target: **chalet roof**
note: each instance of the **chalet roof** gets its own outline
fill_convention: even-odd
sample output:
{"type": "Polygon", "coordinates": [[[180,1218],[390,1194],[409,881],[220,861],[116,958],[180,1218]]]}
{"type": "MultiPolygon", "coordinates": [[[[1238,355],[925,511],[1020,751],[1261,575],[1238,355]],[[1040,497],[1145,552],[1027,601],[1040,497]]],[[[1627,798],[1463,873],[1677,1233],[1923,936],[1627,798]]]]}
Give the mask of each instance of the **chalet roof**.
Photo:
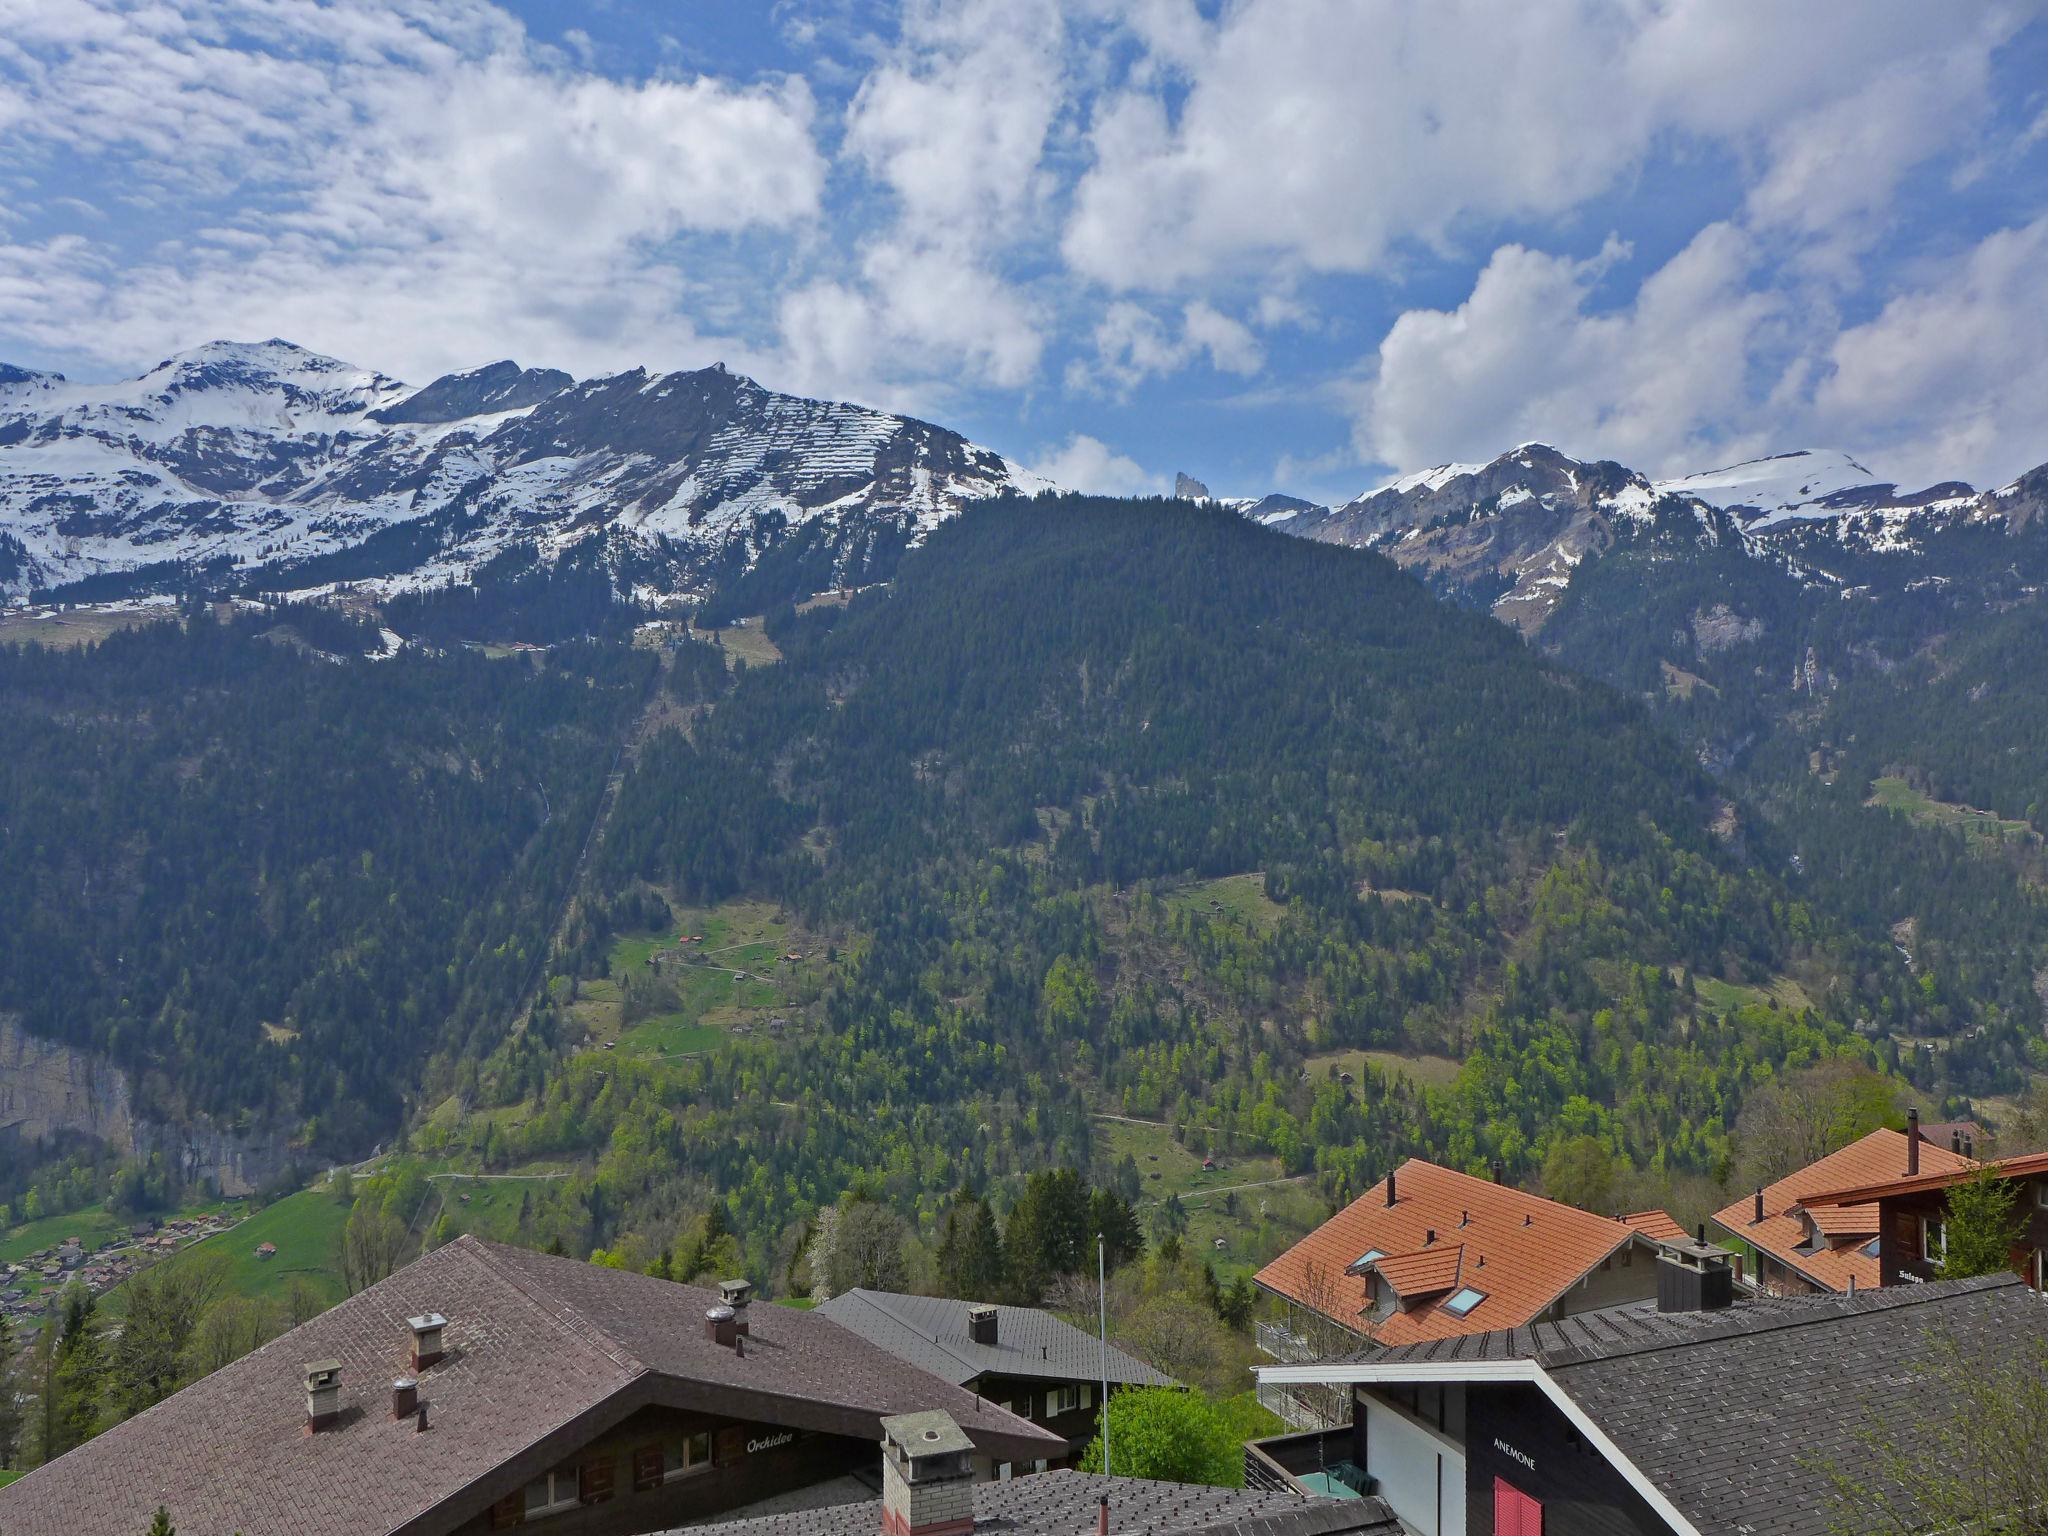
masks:
{"type": "Polygon", "coordinates": [[[1439,1243],[1431,1247],[1408,1253],[1390,1255],[1373,1261],[1365,1267],[1378,1274],[1405,1301],[1449,1291],[1458,1283],[1464,1249],[1462,1244],[1439,1243]]]}
{"type": "Polygon", "coordinates": [[[1939,1365],[1952,1348],[1971,1358],[2004,1359],[2048,1346],[2048,1300],[2012,1275],[1953,1282],[1746,1301],[1716,1312],[1588,1314],[1528,1327],[1365,1352],[1313,1367],[1279,1368],[1287,1379],[1322,1369],[1334,1380],[1530,1381],[1606,1438],[1647,1490],[1666,1501],[1699,1532],[1744,1531],[1756,1536],[1820,1536],[1839,1528],[1828,1494],[1827,1468],[1867,1469],[1872,1428],[1909,1429],[1893,1415],[1911,1413],[1916,1424],[1961,1410],[1939,1365]]]}
{"type": "MultiPolygon", "coordinates": [[[[1859,1289],[1878,1287],[1880,1280],[1879,1261],[1856,1246],[1806,1250],[1806,1228],[1793,1211],[1802,1200],[1827,1194],[1825,1203],[1840,1204],[1839,1196],[1828,1193],[1844,1186],[1883,1180],[1904,1174],[1909,1143],[1904,1132],[1880,1128],[1764,1188],[1764,1221],[1754,1221],[1754,1195],[1737,1200],[1714,1215],[1715,1225],[1790,1267],[1823,1289],[1845,1291],[1852,1279],[1859,1289]]],[[[1940,1146],[1922,1145],[1919,1156],[1922,1170],[1965,1171],[1976,1165],[1940,1146]]]]}
{"type": "Polygon", "coordinates": [[[1991,1167],[2007,1178],[2028,1178],[2048,1176],[2048,1152],[2017,1155],[1982,1164],[1942,1151],[1943,1166],[1931,1166],[1929,1149],[1923,1149],[1920,1174],[1913,1176],[1898,1176],[1819,1190],[1812,1198],[1827,1203],[1839,1205],[1866,1205],[1893,1196],[1934,1192],[1954,1186],[1981,1167],[1991,1167]]]}
{"type": "Polygon", "coordinates": [[[745,1356],[705,1338],[702,1319],[718,1293],[463,1237],[0,1491],[0,1529],[13,1536],[145,1530],[160,1503],[181,1529],[261,1536],[347,1536],[451,1530],[634,1411],[661,1403],[878,1441],[883,1416],[938,1407],[950,1411],[979,1447],[1005,1460],[1059,1455],[1066,1442],[894,1357],[828,1319],[785,1308],[753,1307],[745,1356]],[[444,1313],[443,1360],[416,1374],[432,1427],[424,1434],[389,1415],[391,1380],[410,1371],[411,1316],[444,1313]],[[340,1422],[307,1435],[303,1363],[326,1358],[342,1363],[340,1422]]]}
{"type": "Polygon", "coordinates": [[[1395,1203],[1389,1207],[1384,1180],[1280,1255],[1254,1277],[1259,1286],[1389,1345],[1474,1332],[1531,1320],[1638,1234],[1619,1222],[1415,1158],[1395,1170],[1395,1203]],[[1370,1324],[1363,1280],[1354,1273],[1368,1254],[1377,1257],[1420,1253],[1432,1229],[1439,1243],[1459,1248],[1464,1282],[1486,1292],[1486,1300],[1462,1318],[1435,1300],[1370,1324]]]}
{"type": "Polygon", "coordinates": [[[1661,1209],[1651,1209],[1622,1215],[1618,1218],[1624,1225],[1658,1242],[1671,1243],[1688,1241],[1692,1236],[1667,1212],[1661,1209]]]}
{"type": "MultiPolygon", "coordinates": [[[[1008,1536],[1075,1536],[1095,1532],[1099,1497],[1109,1496],[1112,1536],[1364,1536],[1399,1536],[1402,1526],[1380,1499],[1314,1499],[1278,1491],[1222,1488],[1120,1477],[1108,1478],[1063,1469],[974,1487],[975,1528],[1008,1536]]],[[[687,1536],[873,1536],[882,1528],[877,1504],[871,1501],[692,1527],[687,1536]]]]}
{"type": "MultiPolygon", "coordinates": [[[[1098,1381],[1103,1375],[1104,1357],[1098,1339],[1040,1308],[997,1306],[997,1343],[981,1345],[970,1338],[968,1317],[975,1303],[855,1288],[820,1304],[815,1311],[902,1359],[947,1381],[964,1386],[988,1375],[1064,1381],[1098,1381]]],[[[1129,1385],[1177,1385],[1173,1378],[1114,1347],[1106,1353],[1110,1381],[1129,1385]]]]}

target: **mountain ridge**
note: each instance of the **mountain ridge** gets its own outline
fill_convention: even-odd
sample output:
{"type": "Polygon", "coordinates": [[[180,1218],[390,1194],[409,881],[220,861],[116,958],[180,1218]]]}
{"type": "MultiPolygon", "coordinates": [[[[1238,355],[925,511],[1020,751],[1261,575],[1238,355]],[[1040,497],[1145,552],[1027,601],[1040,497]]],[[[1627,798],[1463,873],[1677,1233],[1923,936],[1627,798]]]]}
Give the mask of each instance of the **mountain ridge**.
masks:
{"type": "Polygon", "coordinates": [[[880,526],[909,542],[971,500],[1044,484],[1014,463],[936,424],[852,405],[782,395],[720,365],[669,374],[640,369],[579,381],[558,370],[523,368],[509,360],[439,378],[420,388],[274,338],[262,343],[213,342],[167,359],[136,379],[91,386],[12,369],[0,387],[0,528],[24,550],[12,578],[0,574],[0,596],[18,597],[98,576],[169,585],[183,567],[260,571],[271,590],[318,590],[323,580],[294,581],[294,571],[403,528],[383,569],[363,573],[388,589],[459,581],[515,543],[553,554],[611,530],[662,554],[671,590],[696,591],[734,542],[754,553],[790,529],[810,525],[849,547],[880,526]]]}

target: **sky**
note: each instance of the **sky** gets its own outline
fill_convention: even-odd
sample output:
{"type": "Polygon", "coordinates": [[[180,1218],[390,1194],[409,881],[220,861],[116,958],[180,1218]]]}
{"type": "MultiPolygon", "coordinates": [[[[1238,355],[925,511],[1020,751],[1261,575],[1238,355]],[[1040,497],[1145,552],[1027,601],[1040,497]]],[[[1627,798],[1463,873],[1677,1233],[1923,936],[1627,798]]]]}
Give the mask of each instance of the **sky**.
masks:
{"type": "Polygon", "coordinates": [[[1799,447],[1844,449],[1909,489],[1950,477],[1995,486],[2048,459],[2048,0],[1543,0],[905,0],[0,0],[0,360],[89,380],[128,377],[205,340],[281,338],[416,382],[504,357],[588,374],[726,363],[776,389],[874,404],[940,421],[1070,487],[1120,494],[1164,490],[1184,470],[1223,493],[1349,498],[1402,471],[1490,457],[1528,439],[1670,475],[1799,447]]]}

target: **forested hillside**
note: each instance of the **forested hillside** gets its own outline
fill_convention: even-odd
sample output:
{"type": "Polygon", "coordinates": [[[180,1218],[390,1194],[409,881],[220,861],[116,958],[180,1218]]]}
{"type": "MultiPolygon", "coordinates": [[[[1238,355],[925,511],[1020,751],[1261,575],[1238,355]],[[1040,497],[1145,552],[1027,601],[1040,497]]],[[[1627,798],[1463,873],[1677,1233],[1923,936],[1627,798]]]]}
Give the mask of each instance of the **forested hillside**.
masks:
{"type": "Polygon", "coordinates": [[[314,611],[217,618],[203,609],[186,619],[119,634],[86,651],[0,646],[0,707],[9,747],[0,757],[0,1002],[35,1032],[102,1053],[136,1085],[139,1112],[173,1121],[202,1112],[235,1127],[272,1126],[304,1143],[308,1156],[357,1155],[396,1127],[430,1054],[488,1050],[533,975],[621,735],[653,670],[652,659],[620,648],[562,647],[537,667],[459,652],[362,660],[382,647],[375,628],[314,611]]]}
{"type": "Polygon", "coordinates": [[[2048,633],[2048,539],[2033,527],[1953,529],[1913,550],[1878,554],[1839,548],[1818,529],[1801,549],[1801,571],[1688,539],[1648,537],[1577,569],[1540,645],[1569,666],[1632,691],[1769,823],[1786,885],[1869,938],[1887,936],[1910,966],[1912,990],[1877,999],[1874,1021],[1888,1031],[1923,1039],[1922,1075],[1938,1085],[1981,1094],[2017,1091],[2026,1071],[2048,1068],[2042,990],[2048,983],[2048,902],[2041,839],[2048,826],[2048,691],[2038,660],[2048,633]]]}
{"type": "Polygon", "coordinates": [[[939,530],[887,590],[768,620],[782,663],[748,670],[691,725],[650,743],[625,786],[595,871],[608,900],[652,890],[700,911],[740,896],[765,897],[844,948],[805,1007],[803,1044],[749,1038],[659,1064],[586,1056],[550,1072],[533,1042],[578,1037],[568,989],[602,976],[607,948],[588,927],[539,1027],[484,1072],[477,1114],[430,1128],[429,1145],[488,1147],[501,1160],[596,1156],[596,1178],[553,1189],[531,1232],[601,1246],[627,1231],[655,1234],[714,1203],[764,1259],[808,1211],[860,1177],[929,1223],[954,1185],[983,1186],[1049,1163],[1104,1167],[1103,1112],[1170,1120],[1200,1145],[1274,1159],[1338,1199],[1409,1150],[1530,1174],[1563,1139],[1588,1135],[1649,1175],[1723,1172],[1742,1094],[1788,1062],[1876,1051],[1851,1030],[1912,981],[1895,953],[1815,914],[1759,862],[1743,816],[1639,704],[1543,662],[1493,620],[1444,605],[1376,555],[1288,540],[1214,509],[1063,499],[997,506],[939,530]],[[1434,1086],[1357,1058],[1367,1048],[1466,1062],[1434,1086]],[[1251,900],[1227,906],[1203,893],[1249,882],[1251,900]]]}
{"type": "Polygon", "coordinates": [[[1893,818],[1855,803],[1791,819],[1773,789],[1769,817],[1701,759],[1676,706],[1569,671],[1487,616],[1443,603],[1376,554],[1285,538],[1215,507],[1045,498],[973,510],[903,557],[893,583],[726,629],[645,629],[578,574],[386,604],[379,618],[425,640],[384,659],[375,629],[329,613],[281,610],[139,630],[85,651],[0,653],[0,683],[23,745],[4,770],[8,913],[0,1001],[37,1031],[107,1052],[160,1114],[273,1115],[319,1155],[359,1154],[396,1131],[428,1167],[525,1173],[514,1203],[438,1199],[416,1171],[376,1221],[642,1253],[734,1234],[753,1273],[789,1274],[817,1211],[858,1185],[932,1231],[956,1190],[1013,1191],[1031,1170],[1073,1166],[1137,1199],[1160,1170],[1147,1127],[1172,1127],[1174,1156],[1214,1154],[1336,1201],[1409,1151],[1531,1180],[1569,1144],[1642,1200],[1728,1175],[1743,1101],[1788,1068],[1839,1055],[1918,1074],[1933,1100],[2011,1080],[2031,907],[2000,903],[2024,869],[1927,840],[1909,868],[1867,840],[1893,818]],[[2015,927],[1926,924],[1902,940],[1872,870],[1943,882],[2015,927]],[[610,638],[506,655],[463,645],[583,614],[610,638]],[[1960,1040],[1939,1060],[1900,1042],[1960,1040]]]}

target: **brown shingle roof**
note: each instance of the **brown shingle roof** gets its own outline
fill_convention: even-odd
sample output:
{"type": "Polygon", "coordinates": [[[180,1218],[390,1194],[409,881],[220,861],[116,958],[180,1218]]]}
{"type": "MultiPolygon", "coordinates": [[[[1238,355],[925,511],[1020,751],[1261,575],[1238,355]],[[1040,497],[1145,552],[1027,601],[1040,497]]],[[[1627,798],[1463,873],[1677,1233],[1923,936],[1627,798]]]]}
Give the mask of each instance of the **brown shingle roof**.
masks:
{"type": "Polygon", "coordinates": [[[141,1532],[161,1503],[181,1529],[260,1536],[339,1536],[444,1530],[484,1508],[643,1405],[662,1403],[877,1439],[881,1416],[933,1407],[949,1410],[980,1447],[1012,1460],[1061,1454],[1065,1441],[900,1361],[828,1320],[790,1309],[754,1306],[745,1357],[704,1338],[702,1320],[717,1293],[463,1237],[0,1492],[0,1528],[9,1536],[141,1532]],[[444,1313],[446,1358],[418,1374],[431,1428],[422,1434],[389,1416],[390,1381],[409,1367],[410,1315],[444,1313]],[[341,1423],[316,1435],[306,1435],[302,1363],[331,1358],[342,1362],[341,1423]]]}
{"type": "Polygon", "coordinates": [[[1288,1249],[1255,1276],[1258,1285],[1390,1345],[1522,1325],[1540,1314],[1569,1287],[1636,1236],[1623,1223],[1412,1158],[1395,1171],[1397,1204],[1387,1207],[1384,1181],[1288,1249]],[[1361,1313],[1366,1306],[1363,1279],[1346,1271],[1373,1249],[1387,1256],[1418,1254],[1430,1229],[1448,1252],[1462,1248],[1462,1282],[1486,1292],[1487,1300],[1460,1319],[1435,1300],[1372,1325],[1361,1313]]]}
{"type": "MultiPolygon", "coordinates": [[[[1860,1245],[1810,1252],[1801,1251],[1806,1227],[1793,1210],[1804,1198],[1828,1195],[1827,1204],[1841,1203],[1832,1192],[1851,1185],[1872,1183],[1904,1175],[1909,1140],[1903,1132],[1881,1128],[1764,1188],[1765,1220],[1755,1223],[1753,1194],[1730,1204],[1712,1218],[1723,1230],[1746,1241],[1828,1290],[1846,1290],[1852,1278],[1860,1290],[1879,1285],[1878,1259],[1860,1252],[1860,1245]]],[[[1966,1171],[1975,1165],[1941,1147],[1922,1144],[1919,1164],[1926,1173],[1966,1171]]]]}

